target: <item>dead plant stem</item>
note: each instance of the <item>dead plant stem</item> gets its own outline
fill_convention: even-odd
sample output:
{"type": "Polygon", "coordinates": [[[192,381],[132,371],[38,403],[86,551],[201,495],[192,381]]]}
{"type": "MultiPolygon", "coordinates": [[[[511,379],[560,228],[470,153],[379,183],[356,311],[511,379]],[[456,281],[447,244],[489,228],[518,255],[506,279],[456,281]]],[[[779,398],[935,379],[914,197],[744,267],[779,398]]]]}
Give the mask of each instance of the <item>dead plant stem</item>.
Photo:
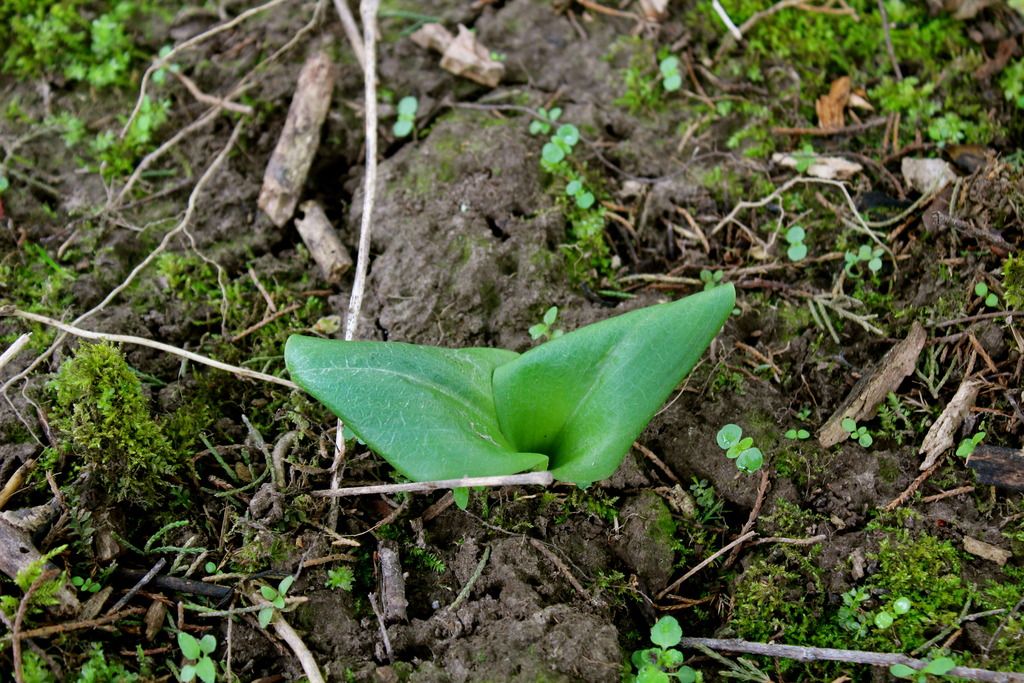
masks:
{"type": "MultiPolygon", "coordinates": [[[[715,650],[789,659],[799,661],[836,661],[887,667],[896,664],[903,664],[915,669],[922,669],[929,662],[896,653],[886,653],[753,642],[736,639],[720,639],[683,637],[677,647],[692,648],[706,647],[715,650]]],[[[957,666],[949,671],[947,675],[963,678],[968,680],[992,683],[1024,683],[1024,673],[1000,672],[969,667],[957,666]]]]}
{"type": "Polygon", "coordinates": [[[160,342],[136,336],[97,332],[85,329],[37,314],[10,308],[2,308],[0,312],[0,316],[9,315],[36,322],[58,329],[67,334],[91,340],[133,344],[151,348],[249,379],[269,382],[281,385],[291,389],[298,389],[297,385],[286,379],[217,361],[202,355],[160,342]]]}
{"type": "MultiPolygon", "coordinates": [[[[377,127],[378,123],[376,57],[377,19],[379,0],[361,0],[360,12],[363,29],[363,50],[365,133],[365,165],[362,209],[355,275],[345,322],[344,339],[349,342],[355,338],[364,294],[370,254],[372,228],[377,186],[377,127]]],[[[335,440],[335,457],[332,466],[330,486],[332,491],[339,489],[341,481],[341,461],[344,456],[343,422],[338,419],[335,440]]],[[[329,508],[327,524],[329,528],[336,529],[338,516],[337,498],[332,498],[329,508]]]]}

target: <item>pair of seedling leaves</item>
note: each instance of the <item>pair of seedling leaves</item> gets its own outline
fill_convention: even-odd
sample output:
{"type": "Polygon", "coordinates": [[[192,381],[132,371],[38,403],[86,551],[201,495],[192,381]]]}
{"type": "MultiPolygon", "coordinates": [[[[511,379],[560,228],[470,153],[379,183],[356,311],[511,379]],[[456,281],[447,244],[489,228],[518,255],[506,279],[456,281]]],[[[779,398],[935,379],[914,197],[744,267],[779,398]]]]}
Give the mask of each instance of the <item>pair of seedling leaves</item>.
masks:
{"type": "Polygon", "coordinates": [[[585,486],[611,475],[655,412],[696,363],[734,308],[733,286],[721,286],[677,301],[639,309],[572,331],[521,354],[494,348],[451,349],[394,342],[339,341],[295,335],[289,338],[285,350],[286,364],[293,380],[342,419],[355,435],[411,481],[428,481],[513,474],[533,470],[550,470],[556,479],[585,486]]]}

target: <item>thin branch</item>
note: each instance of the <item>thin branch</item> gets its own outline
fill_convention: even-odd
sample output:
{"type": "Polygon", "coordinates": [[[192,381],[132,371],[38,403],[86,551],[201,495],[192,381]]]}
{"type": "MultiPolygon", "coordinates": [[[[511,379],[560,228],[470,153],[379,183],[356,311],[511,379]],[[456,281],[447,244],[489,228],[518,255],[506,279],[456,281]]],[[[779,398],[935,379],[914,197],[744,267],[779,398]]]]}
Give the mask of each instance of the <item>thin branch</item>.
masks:
{"type": "Polygon", "coordinates": [[[448,607],[448,611],[453,612],[468,598],[474,586],[481,576],[491,553],[491,546],[485,546],[483,554],[474,571],[453,602],[448,607]]]}
{"type": "Polygon", "coordinates": [[[659,600],[678,588],[682,583],[708,565],[716,559],[736,546],[758,535],[753,531],[748,531],[714,553],[694,567],[670,585],[657,594],[656,598],[659,600]]]}
{"type": "Polygon", "coordinates": [[[344,336],[346,340],[353,340],[356,331],[364,293],[370,253],[372,222],[376,195],[377,173],[377,121],[376,46],[376,16],[379,0],[362,0],[360,9],[364,30],[364,89],[366,166],[364,176],[364,189],[356,271],[346,319],[344,336]]]}
{"type": "Polygon", "coordinates": [[[311,495],[319,497],[341,497],[408,492],[426,492],[445,489],[481,487],[497,487],[519,485],[533,485],[548,486],[554,481],[550,470],[513,475],[466,478],[395,484],[387,484],[311,491],[311,495]]]}
{"type": "MultiPolygon", "coordinates": [[[[372,223],[377,187],[377,129],[378,125],[377,100],[376,49],[378,0],[361,0],[360,11],[363,28],[363,49],[361,62],[364,72],[365,152],[365,166],[362,210],[355,275],[345,322],[344,339],[349,342],[354,339],[358,324],[364,293],[371,245],[372,223]]],[[[344,454],[343,422],[339,419],[336,426],[335,455],[331,470],[330,487],[332,491],[338,490],[341,482],[341,464],[344,454]]],[[[336,497],[331,499],[328,514],[328,525],[332,530],[337,526],[338,510],[336,497]]],[[[342,9],[337,3],[344,4],[345,0],[336,0],[336,7],[341,15],[342,9]]],[[[342,14],[343,24],[346,17],[342,14]]]]}
{"type": "Polygon", "coordinates": [[[903,81],[903,76],[895,52],[891,36],[890,24],[886,8],[883,0],[877,0],[878,7],[882,24],[887,52],[897,81],[903,81]]]}
{"type": "Polygon", "coordinates": [[[297,385],[289,380],[260,372],[214,360],[205,356],[160,342],[137,336],[97,332],[81,328],[44,316],[8,307],[0,308],[0,316],[13,316],[50,326],[72,335],[93,340],[140,345],[158,350],[246,378],[274,383],[293,389],[298,389],[297,385]]]}
{"type": "Polygon", "coordinates": [[[43,584],[54,579],[60,575],[56,569],[45,571],[40,573],[25,592],[19,603],[14,620],[11,634],[12,640],[12,656],[14,660],[14,679],[19,683],[24,682],[21,648],[22,635],[21,630],[28,608],[35,593],[41,588],[43,584]]]}
{"type": "MultiPolygon", "coordinates": [[[[98,627],[131,616],[142,614],[146,609],[139,607],[133,607],[120,612],[77,622],[59,624],[23,631],[18,634],[18,638],[22,640],[33,638],[43,638],[73,631],[98,627]]],[[[4,643],[13,639],[13,635],[9,634],[0,638],[0,643],[4,643]]]]}
{"type": "Polygon", "coordinates": [[[347,38],[361,68],[365,70],[365,58],[363,41],[353,15],[347,4],[347,0],[332,0],[347,38]]]}
{"type": "MultiPolygon", "coordinates": [[[[803,661],[836,661],[885,667],[895,664],[902,664],[918,670],[926,666],[929,662],[897,653],[886,653],[754,642],[735,639],[720,639],[683,637],[677,647],[688,648],[706,647],[710,649],[803,661]]],[[[1024,673],[999,672],[969,667],[958,666],[948,672],[949,676],[991,683],[1024,683],[1024,673]]]]}
{"type": "MultiPolygon", "coordinates": [[[[278,635],[289,647],[298,660],[309,683],[326,683],[314,657],[299,635],[284,618],[280,611],[275,610],[270,624],[278,635]]],[[[255,603],[260,604],[263,608],[267,604],[258,593],[254,592],[248,596],[255,603]]]]}
{"type": "Polygon", "coordinates": [[[0,371],[16,356],[21,352],[31,339],[31,333],[24,333],[17,338],[0,356],[0,371]]]}
{"type": "Polygon", "coordinates": [[[194,99],[204,104],[221,108],[243,115],[251,115],[255,112],[252,107],[208,94],[201,91],[196,83],[187,76],[177,71],[170,72],[185,86],[194,99]]]}

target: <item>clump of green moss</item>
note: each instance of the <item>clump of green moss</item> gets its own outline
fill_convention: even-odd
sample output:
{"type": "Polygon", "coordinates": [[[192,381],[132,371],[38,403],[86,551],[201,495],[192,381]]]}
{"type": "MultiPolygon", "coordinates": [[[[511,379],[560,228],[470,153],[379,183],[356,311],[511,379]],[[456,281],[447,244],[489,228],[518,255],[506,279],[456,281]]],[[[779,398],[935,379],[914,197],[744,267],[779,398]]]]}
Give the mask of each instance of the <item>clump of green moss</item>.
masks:
{"type": "Polygon", "coordinates": [[[143,507],[151,507],[159,501],[158,492],[164,487],[166,478],[176,473],[183,462],[175,454],[169,441],[151,415],[138,378],[129,367],[120,351],[110,344],[87,344],[83,343],[73,358],[65,362],[50,386],[53,398],[53,423],[62,435],[61,454],[73,459],[73,469],[89,468],[99,488],[115,502],[125,502],[143,507]]]}
{"type": "Polygon", "coordinates": [[[1002,267],[1003,277],[1004,299],[1008,307],[1018,310],[1024,309],[1024,255],[1018,254],[1011,254],[1004,261],[1002,267]]]}
{"type": "MultiPolygon", "coordinates": [[[[808,578],[814,583],[814,577],[809,577],[788,562],[782,564],[758,558],[746,570],[737,585],[735,595],[735,609],[729,624],[739,637],[757,641],[779,640],[788,643],[806,643],[811,636],[822,607],[822,594],[807,595],[808,578]]],[[[803,569],[813,569],[808,565],[803,569]]]]}
{"type": "Polygon", "coordinates": [[[880,570],[868,580],[868,587],[891,598],[906,597],[913,603],[913,611],[896,620],[890,629],[875,631],[872,640],[878,641],[870,646],[911,649],[921,645],[945,627],[955,624],[959,613],[971,591],[961,580],[959,553],[951,543],[927,534],[920,534],[915,538],[907,530],[897,530],[882,540],[876,558],[880,570]]]}

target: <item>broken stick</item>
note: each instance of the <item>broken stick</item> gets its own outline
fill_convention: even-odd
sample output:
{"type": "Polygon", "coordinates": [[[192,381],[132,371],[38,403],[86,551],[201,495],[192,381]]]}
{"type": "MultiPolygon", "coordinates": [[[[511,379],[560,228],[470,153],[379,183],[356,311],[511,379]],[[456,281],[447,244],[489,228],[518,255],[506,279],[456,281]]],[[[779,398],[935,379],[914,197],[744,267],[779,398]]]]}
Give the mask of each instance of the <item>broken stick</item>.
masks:
{"type": "Polygon", "coordinates": [[[335,285],[340,283],[344,275],[353,265],[352,259],[319,203],[312,199],[299,206],[305,217],[295,220],[296,227],[303,241],[327,282],[335,285]]]}
{"type": "Polygon", "coordinates": [[[301,70],[290,108],[281,135],[268,163],[258,201],[258,205],[278,227],[283,226],[293,215],[319,144],[320,131],[329,107],[335,79],[333,66],[328,56],[322,52],[317,52],[308,59],[301,70]]]}
{"type": "Polygon", "coordinates": [[[915,322],[906,338],[891,348],[885,355],[874,370],[859,381],[853,388],[848,397],[818,432],[818,440],[822,447],[828,448],[847,439],[850,434],[842,427],[842,421],[847,418],[851,418],[859,422],[873,417],[877,407],[885,399],[889,392],[895,391],[906,377],[913,372],[926,340],[926,333],[922,325],[915,322]]]}

